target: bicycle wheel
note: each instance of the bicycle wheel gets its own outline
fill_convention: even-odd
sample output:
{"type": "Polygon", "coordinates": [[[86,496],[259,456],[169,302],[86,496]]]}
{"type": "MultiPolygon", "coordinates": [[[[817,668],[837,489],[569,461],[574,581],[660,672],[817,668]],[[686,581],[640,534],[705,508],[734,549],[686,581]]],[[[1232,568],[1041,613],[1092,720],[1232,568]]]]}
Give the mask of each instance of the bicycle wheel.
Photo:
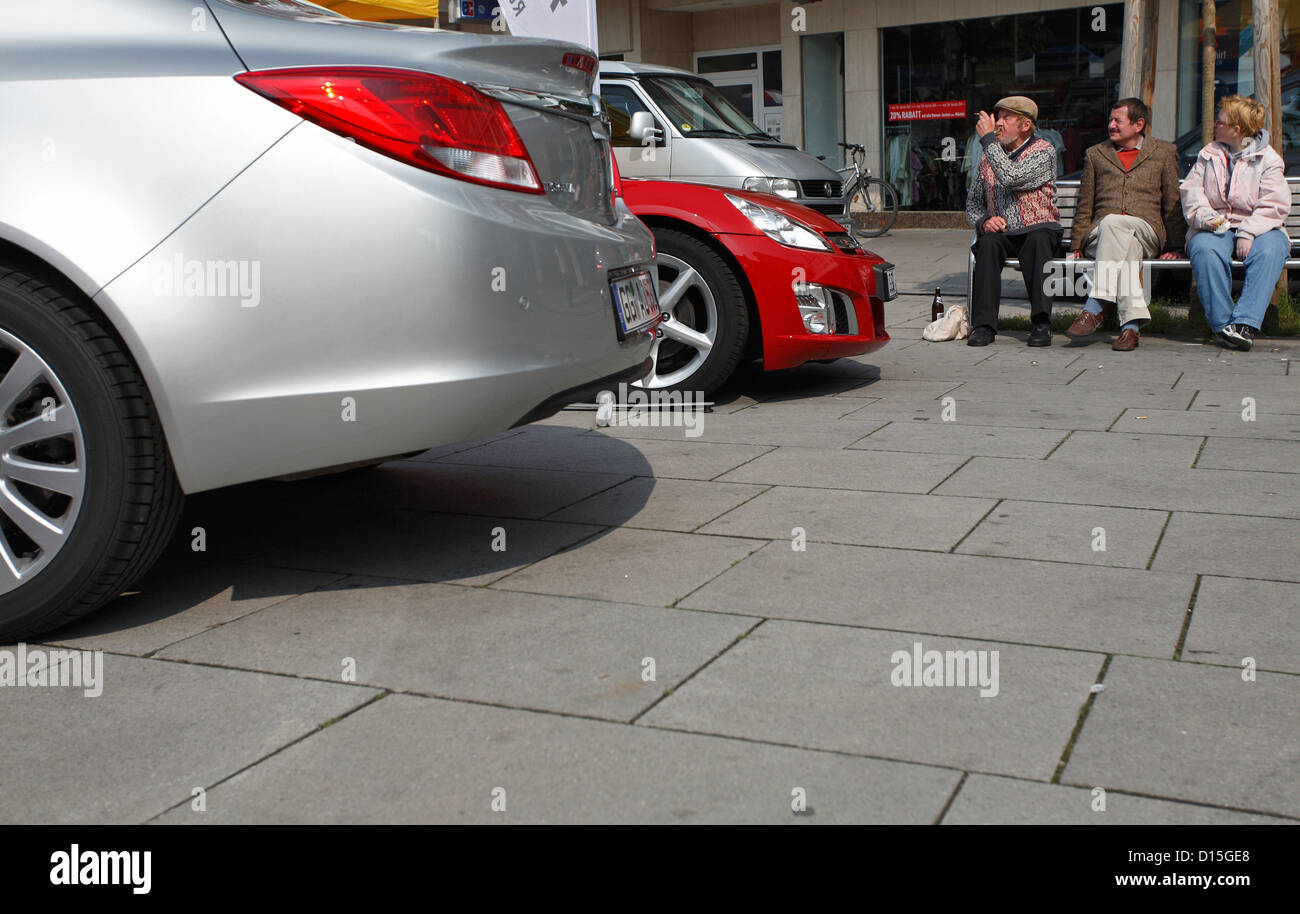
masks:
{"type": "Polygon", "coordinates": [[[895,223],[898,213],[898,200],[896,190],[887,182],[878,178],[865,179],[855,192],[850,202],[849,212],[851,216],[860,217],[866,226],[858,230],[858,234],[864,237],[877,237],[887,232],[895,223]]]}

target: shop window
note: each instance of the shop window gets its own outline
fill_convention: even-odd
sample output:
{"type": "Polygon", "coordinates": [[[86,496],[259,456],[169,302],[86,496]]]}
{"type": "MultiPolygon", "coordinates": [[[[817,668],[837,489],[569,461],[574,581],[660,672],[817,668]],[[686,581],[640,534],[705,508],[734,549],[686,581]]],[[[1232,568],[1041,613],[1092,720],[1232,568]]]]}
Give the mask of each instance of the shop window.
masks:
{"type": "Polygon", "coordinates": [[[916,210],[964,210],[968,186],[982,153],[973,127],[979,110],[989,110],[1000,97],[1025,94],[1039,104],[1039,132],[1058,148],[1058,177],[1078,177],[1086,148],[1105,139],[1108,114],[1117,97],[1124,8],[1122,2],[1098,6],[881,29],[882,95],[882,159],[880,173],[899,191],[900,207],[916,210]]]}

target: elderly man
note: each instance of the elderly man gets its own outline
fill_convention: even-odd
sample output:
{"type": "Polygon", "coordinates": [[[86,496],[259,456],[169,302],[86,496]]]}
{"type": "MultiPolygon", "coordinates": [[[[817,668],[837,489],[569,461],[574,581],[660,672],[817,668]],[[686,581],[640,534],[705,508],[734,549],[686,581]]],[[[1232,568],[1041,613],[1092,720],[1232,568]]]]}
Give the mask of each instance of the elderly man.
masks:
{"type": "Polygon", "coordinates": [[[1119,100],[1109,115],[1109,140],[1087,149],[1071,237],[1072,259],[1087,253],[1097,261],[1093,292],[1080,316],[1066,332],[1075,339],[1090,336],[1100,327],[1103,302],[1115,302],[1122,327],[1111,349],[1128,352],[1139,346],[1139,328],[1150,319],[1140,262],[1159,253],[1162,260],[1179,258],[1187,229],[1182,214],[1176,148],[1173,144],[1147,136],[1151,112],[1140,99],[1127,98],[1119,100]]]}
{"type": "Polygon", "coordinates": [[[975,129],[984,151],[969,191],[966,216],[978,234],[973,246],[975,261],[972,290],[970,346],[986,346],[995,338],[1000,300],[1001,272],[1008,257],[1018,256],[1031,307],[1032,328],[1027,345],[1050,346],[1051,297],[1047,294],[1047,268],[1063,234],[1055,201],[1056,152],[1052,144],[1035,133],[1038,105],[1028,97],[1014,96],[998,100],[993,115],[980,111],[975,129]]]}

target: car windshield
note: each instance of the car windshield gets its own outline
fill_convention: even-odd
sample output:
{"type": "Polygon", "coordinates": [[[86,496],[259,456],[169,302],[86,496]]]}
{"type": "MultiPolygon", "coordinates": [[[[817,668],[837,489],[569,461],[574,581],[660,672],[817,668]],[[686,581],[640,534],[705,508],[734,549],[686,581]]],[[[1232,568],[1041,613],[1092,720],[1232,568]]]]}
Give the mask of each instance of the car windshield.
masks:
{"type": "Polygon", "coordinates": [[[684,77],[662,76],[642,79],[642,84],[659,107],[685,136],[730,137],[760,139],[770,139],[708,81],[684,77]]]}

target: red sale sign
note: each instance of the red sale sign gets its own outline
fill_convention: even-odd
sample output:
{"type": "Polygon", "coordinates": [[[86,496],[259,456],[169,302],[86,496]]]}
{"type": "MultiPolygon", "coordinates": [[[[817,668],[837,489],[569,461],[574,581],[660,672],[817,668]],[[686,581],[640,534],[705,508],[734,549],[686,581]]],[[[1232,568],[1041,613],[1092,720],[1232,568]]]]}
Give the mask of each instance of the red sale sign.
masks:
{"type": "Polygon", "coordinates": [[[967,113],[966,100],[920,102],[901,104],[889,104],[888,109],[888,122],[952,119],[966,118],[967,113]]]}

